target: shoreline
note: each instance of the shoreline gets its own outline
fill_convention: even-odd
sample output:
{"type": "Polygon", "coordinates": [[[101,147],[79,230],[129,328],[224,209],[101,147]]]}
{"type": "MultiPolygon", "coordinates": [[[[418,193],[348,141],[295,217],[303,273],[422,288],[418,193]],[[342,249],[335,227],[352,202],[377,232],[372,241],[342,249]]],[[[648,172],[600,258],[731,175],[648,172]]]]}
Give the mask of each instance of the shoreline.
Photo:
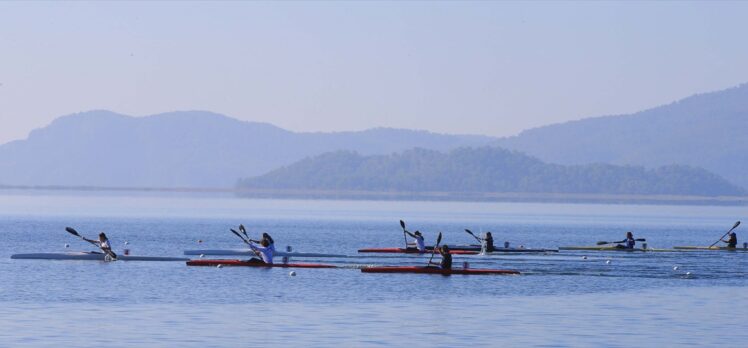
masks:
{"type": "Polygon", "coordinates": [[[685,205],[748,206],[748,196],[706,196],[672,195],[614,194],[560,193],[524,193],[510,192],[506,193],[490,192],[408,192],[404,191],[390,192],[355,190],[306,190],[284,189],[249,189],[212,187],[201,188],[179,187],[108,187],[86,186],[23,185],[0,185],[0,195],[11,193],[68,192],[91,193],[110,193],[192,194],[224,196],[229,195],[241,198],[258,199],[296,199],[319,200],[370,200],[393,201],[434,201],[481,202],[540,203],[584,203],[619,204],[685,205]]]}

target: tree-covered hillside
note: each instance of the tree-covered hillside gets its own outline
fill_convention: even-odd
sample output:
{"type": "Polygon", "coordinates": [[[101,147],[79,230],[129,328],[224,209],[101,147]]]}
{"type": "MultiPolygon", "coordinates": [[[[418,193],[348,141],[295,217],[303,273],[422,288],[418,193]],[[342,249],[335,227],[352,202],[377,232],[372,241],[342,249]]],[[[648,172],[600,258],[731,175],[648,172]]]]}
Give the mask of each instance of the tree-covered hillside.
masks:
{"type": "Polygon", "coordinates": [[[647,169],[641,167],[600,164],[565,166],[545,163],[533,157],[495,147],[461,148],[445,153],[431,150],[417,149],[389,155],[362,156],[356,153],[344,151],[328,153],[300,161],[258,177],[244,179],[239,182],[240,188],[261,189],[339,190],[430,192],[514,192],[539,193],[653,194],[714,196],[723,195],[739,195],[745,193],[742,189],[703,169],[676,165],[647,169]]]}

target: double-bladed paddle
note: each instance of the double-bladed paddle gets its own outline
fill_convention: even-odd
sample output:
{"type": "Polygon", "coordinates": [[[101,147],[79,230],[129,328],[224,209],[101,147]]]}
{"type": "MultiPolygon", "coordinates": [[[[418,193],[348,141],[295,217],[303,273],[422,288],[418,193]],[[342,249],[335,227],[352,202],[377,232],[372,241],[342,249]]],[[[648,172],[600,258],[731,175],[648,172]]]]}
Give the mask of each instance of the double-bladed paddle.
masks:
{"type": "MultiPolygon", "coordinates": [[[[249,241],[243,237],[240,233],[233,229],[230,229],[232,233],[233,233],[237,236],[246,244],[250,246],[250,250],[256,254],[258,256],[259,256],[259,252],[254,249],[249,241]]],[[[241,225],[240,228],[241,229],[242,229],[241,225]]]]}
{"type": "Polygon", "coordinates": [[[439,232],[436,243],[433,249],[432,250],[432,254],[429,260],[428,264],[430,265],[435,253],[438,248],[439,250],[439,245],[441,241],[442,237],[442,233],[440,232],[439,232]]]}
{"type": "Polygon", "coordinates": [[[65,230],[69,233],[86,241],[98,247],[112,259],[115,260],[117,259],[117,255],[110,249],[105,249],[101,247],[101,245],[80,235],[76,230],[71,227],[66,227],[65,230]]]}
{"type": "Polygon", "coordinates": [[[473,232],[468,229],[465,229],[465,233],[466,232],[472,236],[480,243],[484,242],[483,241],[482,239],[476,236],[473,232]]]}
{"type": "Polygon", "coordinates": [[[721,242],[725,236],[726,236],[736,228],[740,225],[740,221],[737,221],[732,228],[725,233],[722,237],[711,245],[708,247],[710,248],[717,244],[720,240],[721,242]]]}
{"type": "MultiPolygon", "coordinates": [[[[617,241],[611,242],[603,241],[599,241],[595,244],[599,245],[610,244],[618,243],[622,243],[626,241],[627,240],[622,240],[624,241],[617,241]]],[[[633,240],[636,240],[634,241],[646,242],[646,239],[644,238],[638,238],[633,240]]]]}

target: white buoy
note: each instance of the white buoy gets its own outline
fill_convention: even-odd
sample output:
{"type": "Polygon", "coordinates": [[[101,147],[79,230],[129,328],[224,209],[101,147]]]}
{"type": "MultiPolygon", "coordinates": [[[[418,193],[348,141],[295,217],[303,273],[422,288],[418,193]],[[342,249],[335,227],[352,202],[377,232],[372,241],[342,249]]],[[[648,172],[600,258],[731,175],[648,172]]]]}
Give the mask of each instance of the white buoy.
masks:
{"type": "Polygon", "coordinates": [[[69,248],[69,244],[65,244],[65,248],[69,248]]]}
{"type": "Polygon", "coordinates": [[[611,263],[611,260],[605,260],[607,261],[604,263],[609,264],[611,263]]]}
{"type": "Polygon", "coordinates": [[[680,268],[678,266],[674,266],[673,269],[675,271],[676,271],[680,268]]]}
{"type": "Polygon", "coordinates": [[[200,258],[204,258],[205,255],[204,254],[200,254],[199,256],[200,258]]]}
{"type": "Polygon", "coordinates": [[[686,272],[686,276],[690,276],[691,274],[691,272],[686,272]]]}
{"type": "Polygon", "coordinates": [[[582,259],[586,260],[587,258],[587,256],[583,256],[582,259]]]}
{"type": "Polygon", "coordinates": [[[224,266],[222,264],[218,264],[217,267],[217,268],[221,268],[224,266]]]}
{"type": "Polygon", "coordinates": [[[124,245],[128,245],[129,243],[130,242],[126,241],[125,240],[124,245]]]}
{"type": "Polygon", "coordinates": [[[289,276],[293,277],[296,276],[296,272],[295,271],[291,271],[290,273],[289,271],[289,276]]]}

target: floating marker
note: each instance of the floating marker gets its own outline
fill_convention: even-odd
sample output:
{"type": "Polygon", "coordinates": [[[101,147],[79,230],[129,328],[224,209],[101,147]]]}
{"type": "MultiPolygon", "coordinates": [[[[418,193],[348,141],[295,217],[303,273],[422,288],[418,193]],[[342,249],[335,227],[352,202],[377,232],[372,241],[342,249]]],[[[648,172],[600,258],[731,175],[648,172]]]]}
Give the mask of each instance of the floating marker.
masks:
{"type": "Polygon", "coordinates": [[[130,242],[126,241],[125,240],[124,245],[128,245],[129,243],[130,242]]]}
{"type": "Polygon", "coordinates": [[[582,259],[586,260],[587,258],[587,256],[583,256],[582,259]]]}
{"type": "Polygon", "coordinates": [[[604,263],[609,264],[611,263],[611,260],[605,260],[607,261],[604,263]]]}
{"type": "Polygon", "coordinates": [[[296,272],[295,271],[291,271],[290,273],[289,271],[289,276],[293,277],[296,276],[296,272]]]}
{"type": "Polygon", "coordinates": [[[690,276],[691,274],[691,272],[686,272],[686,276],[690,276]]]}
{"type": "Polygon", "coordinates": [[[65,244],[65,248],[69,248],[69,244],[65,244]]]}
{"type": "Polygon", "coordinates": [[[673,269],[675,271],[676,271],[680,268],[678,266],[674,266],[673,269]]]}
{"type": "Polygon", "coordinates": [[[222,264],[218,264],[217,267],[217,268],[221,268],[224,266],[222,264]]]}
{"type": "Polygon", "coordinates": [[[205,255],[204,254],[200,254],[199,256],[200,258],[204,258],[205,255]]]}
{"type": "Polygon", "coordinates": [[[197,243],[201,243],[204,241],[201,240],[197,240],[197,243]]]}

